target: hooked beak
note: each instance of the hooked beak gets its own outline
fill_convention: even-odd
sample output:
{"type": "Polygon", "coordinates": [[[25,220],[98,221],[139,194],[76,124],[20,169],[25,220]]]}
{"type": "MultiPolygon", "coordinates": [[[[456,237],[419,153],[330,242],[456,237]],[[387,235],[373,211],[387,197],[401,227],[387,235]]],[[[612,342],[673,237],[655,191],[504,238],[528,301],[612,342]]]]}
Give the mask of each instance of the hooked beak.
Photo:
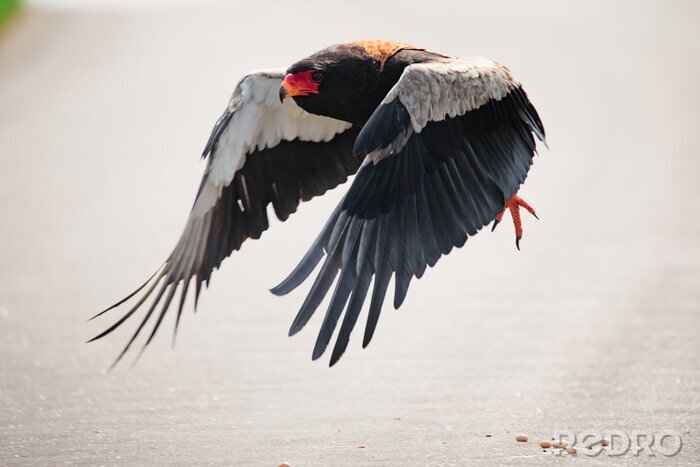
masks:
{"type": "Polygon", "coordinates": [[[279,93],[280,101],[283,102],[287,97],[304,96],[311,94],[318,94],[318,86],[308,80],[308,72],[302,72],[304,73],[288,74],[285,78],[280,88],[279,93]]]}
{"type": "Polygon", "coordinates": [[[294,91],[293,87],[285,80],[281,86],[279,92],[280,103],[281,102],[282,102],[288,97],[290,97],[294,95],[293,93],[294,91]]]}

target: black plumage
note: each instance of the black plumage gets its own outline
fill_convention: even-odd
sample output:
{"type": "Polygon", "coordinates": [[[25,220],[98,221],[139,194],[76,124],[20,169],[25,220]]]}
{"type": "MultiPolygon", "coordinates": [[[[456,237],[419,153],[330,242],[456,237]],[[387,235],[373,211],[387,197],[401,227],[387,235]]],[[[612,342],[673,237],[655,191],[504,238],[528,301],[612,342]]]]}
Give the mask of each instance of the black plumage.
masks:
{"type": "MultiPolygon", "coordinates": [[[[464,115],[428,123],[420,133],[413,133],[399,151],[376,162],[368,161],[359,171],[352,185],[328,224],[296,270],[272,292],[278,294],[286,293],[302,282],[325,256],[323,265],[290,330],[290,335],[298,332],[311,317],[338,276],[336,287],[321,327],[312,358],[321,357],[345,308],[345,315],[331,359],[332,366],[345,350],[372,280],[374,284],[363,344],[367,345],[373,336],[391,277],[395,280],[394,308],[403,304],[411,279],[422,276],[427,266],[434,266],[439,257],[464,244],[468,237],[475,234],[502,210],[505,202],[515,194],[527,175],[535,150],[534,134],[544,137],[544,130],[537,114],[521,88],[516,88],[499,101],[490,101],[485,105],[464,115]]],[[[389,145],[404,134],[410,122],[403,106],[398,100],[381,106],[359,135],[354,147],[355,154],[366,154],[389,145]]]]}
{"type": "Polygon", "coordinates": [[[154,295],[140,324],[118,358],[118,362],[155,314],[155,322],[143,348],[153,340],[167,311],[180,290],[174,334],[177,330],[190,285],[193,280],[195,308],[203,284],[208,285],[212,274],[233,251],[239,250],[247,239],[257,239],[269,228],[268,205],[282,222],[297,210],[299,203],[325,193],[358,171],[355,180],[298,266],[272,293],[283,295],[295,289],[322,263],[312,286],[290,327],[289,335],[297,333],[308,323],[330,290],[334,289],[311,356],[316,360],[327,350],[336,328],[340,326],[330,361],[333,366],[345,351],[364,304],[369,301],[363,341],[364,348],[373,338],[392,277],[394,281],[393,304],[396,309],[405,302],[412,278],[419,278],[444,255],[461,246],[504,209],[527,176],[536,147],[535,136],[544,142],[544,127],[525,93],[506,68],[485,58],[457,59],[402,42],[363,40],[329,47],[293,64],[286,71],[252,73],[239,82],[226,110],[216,122],[202,154],[208,164],[183,235],[165,264],[142,287],[99,315],[118,306],[145,290],[134,306],[93,341],[113,332],[154,295]]]}
{"type": "MultiPolygon", "coordinates": [[[[326,142],[316,142],[295,140],[282,142],[274,147],[254,151],[247,156],[244,166],[236,173],[232,182],[224,188],[211,211],[211,223],[205,242],[198,246],[203,252],[201,262],[195,266],[194,274],[185,278],[164,274],[160,275],[143,296],[130,310],[111,326],[90,340],[97,340],[113,332],[130,317],[161,284],[155,297],[139,326],[117,359],[115,364],[123,357],[140,333],[165,295],[158,317],[144,348],[152,341],[178,289],[181,289],[174,333],[176,333],[191,280],[195,282],[195,304],[204,282],[208,286],[213,271],[218,268],[223,260],[250,238],[257,240],[268,227],[267,206],[271,203],[277,217],[283,222],[297,210],[300,201],[307,201],[346,181],[348,176],[354,174],[360,165],[358,160],[352,156],[351,149],[358,132],[356,128],[350,128],[326,142]]],[[[204,155],[214,150],[222,131],[221,126],[227,124],[231,117],[225,113],[215,125],[204,155]]],[[[145,284],[124,299],[96,315],[96,317],[120,305],[140,291],[154,278],[155,274],[145,284]]],[[[206,181],[206,174],[199,191],[206,181]]]]}

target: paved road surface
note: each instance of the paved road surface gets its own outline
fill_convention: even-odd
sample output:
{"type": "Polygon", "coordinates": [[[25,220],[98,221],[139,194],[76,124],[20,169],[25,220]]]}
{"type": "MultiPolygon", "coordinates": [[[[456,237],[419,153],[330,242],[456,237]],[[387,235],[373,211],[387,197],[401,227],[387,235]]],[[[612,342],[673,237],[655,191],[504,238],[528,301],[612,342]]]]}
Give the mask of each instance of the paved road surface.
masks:
{"type": "Polygon", "coordinates": [[[272,1],[225,8],[112,11],[27,11],[0,32],[0,465],[122,464],[315,465],[410,465],[634,463],[637,457],[558,458],[539,449],[536,442],[515,444],[514,435],[523,431],[536,441],[562,430],[673,430],[683,436],[683,449],[676,458],[651,458],[651,463],[700,465],[700,193],[700,113],[700,8],[696,2],[494,2],[414,3],[272,1]],[[527,219],[521,253],[516,251],[509,224],[473,239],[414,284],[401,311],[386,309],[372,345],[364,351],[356,334],[339,366],[309,360],[320,316],[297,337],[287,338],[287,329],[309,285],[281,300],[265,291],[286,275],[306,249],[345,188],[303,207],[288,223],[273,226],[261,242],[251,242],[216,274],[197,315],[186,313],[175,351],[170,349],[169,332],[163,332],[137,365],[104,372],[133,327],[106,341],[88,345],[82,343],[112,321],[111,317],[85,324],[86,318],[132,289],[161,263],[178,237],[203,167],[197,156],[237,79],[248,70],[286,65],[326,44],[369,35],[408,40],[456,55],[486,55],[507,64],[525,86],[544,119],[551,151],[542,150],[521,194],[536,206],[542,221],[527,219]]]}

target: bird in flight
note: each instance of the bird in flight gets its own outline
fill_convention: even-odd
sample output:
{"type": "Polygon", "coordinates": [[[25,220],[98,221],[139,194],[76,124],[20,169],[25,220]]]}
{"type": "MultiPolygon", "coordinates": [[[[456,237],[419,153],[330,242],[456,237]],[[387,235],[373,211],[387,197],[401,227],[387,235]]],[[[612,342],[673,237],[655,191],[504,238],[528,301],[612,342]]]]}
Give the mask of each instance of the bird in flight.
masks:
{"type": "Polygon", "coordinates": [[[394,280],[393,306],[401,307],[412,279],[422,277],[426,269],[492,221],[494,229],[508,209],[513,217],[518,250],[522,234],[520,207],[535,215],[534,209],[517,195],[536,154],[536,137],[544,143],[546,131],[525,92],[507,68],[487,58],[457,58],[401,42],[382,40],[360,40],[328,47],[293,64],[287,70],[255,72],[242,78],[236,87],[226,109],[215,124],[202,156],[207,159],[203,178],[183,232],[172,253],[155,274],[134,292],[94,317],[102,315],[134,298],[136,302],[113,324],[90,341],[109,335],[142,307],[147,309],[138,327],[113,364],[119,363],[152,317],[155,321],[141,351],[152,341],[174,299],[178,302],[174,330],[174,339],[190,285],[193,281],[195,308],[203,283],[208,286],[212,272],[248,239],[258,239],[269,226],[267,210],[269,204],[282,222],[295,212],[300,202],[322,195],[357,172],[354,181],[297,267],[272,293],[283,296],[299,286],[322,263],[318,274],[290,329],[290,336],[303,329],[335,282],[335,287],[311,357],[316,360],[324,353],[342,316],[343,317],[329,364],[334,365],[343,354],[366,298],[370,297],[363,347],[370,344],[392,276],[394,280]]]}

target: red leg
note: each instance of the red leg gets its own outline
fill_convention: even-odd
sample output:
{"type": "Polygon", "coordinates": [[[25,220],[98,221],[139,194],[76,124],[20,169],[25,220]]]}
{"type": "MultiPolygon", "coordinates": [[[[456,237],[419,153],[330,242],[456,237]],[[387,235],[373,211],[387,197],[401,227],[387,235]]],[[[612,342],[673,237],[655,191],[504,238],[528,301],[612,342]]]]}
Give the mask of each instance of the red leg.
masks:
{"type": "Polygon", "coordinates": [[[492,228],[492,232],[501,221],[506,210],[510,210],[514,225],[516,237],[516,246],[519,251],[519,242],[521,239],[523,234],[522,223],[520,215],[520,206],[532,214],[535,218],[539,219],[536,214],[534,208],[516,194],[506,202],[503,210],[496,217],[492,228]]]}

